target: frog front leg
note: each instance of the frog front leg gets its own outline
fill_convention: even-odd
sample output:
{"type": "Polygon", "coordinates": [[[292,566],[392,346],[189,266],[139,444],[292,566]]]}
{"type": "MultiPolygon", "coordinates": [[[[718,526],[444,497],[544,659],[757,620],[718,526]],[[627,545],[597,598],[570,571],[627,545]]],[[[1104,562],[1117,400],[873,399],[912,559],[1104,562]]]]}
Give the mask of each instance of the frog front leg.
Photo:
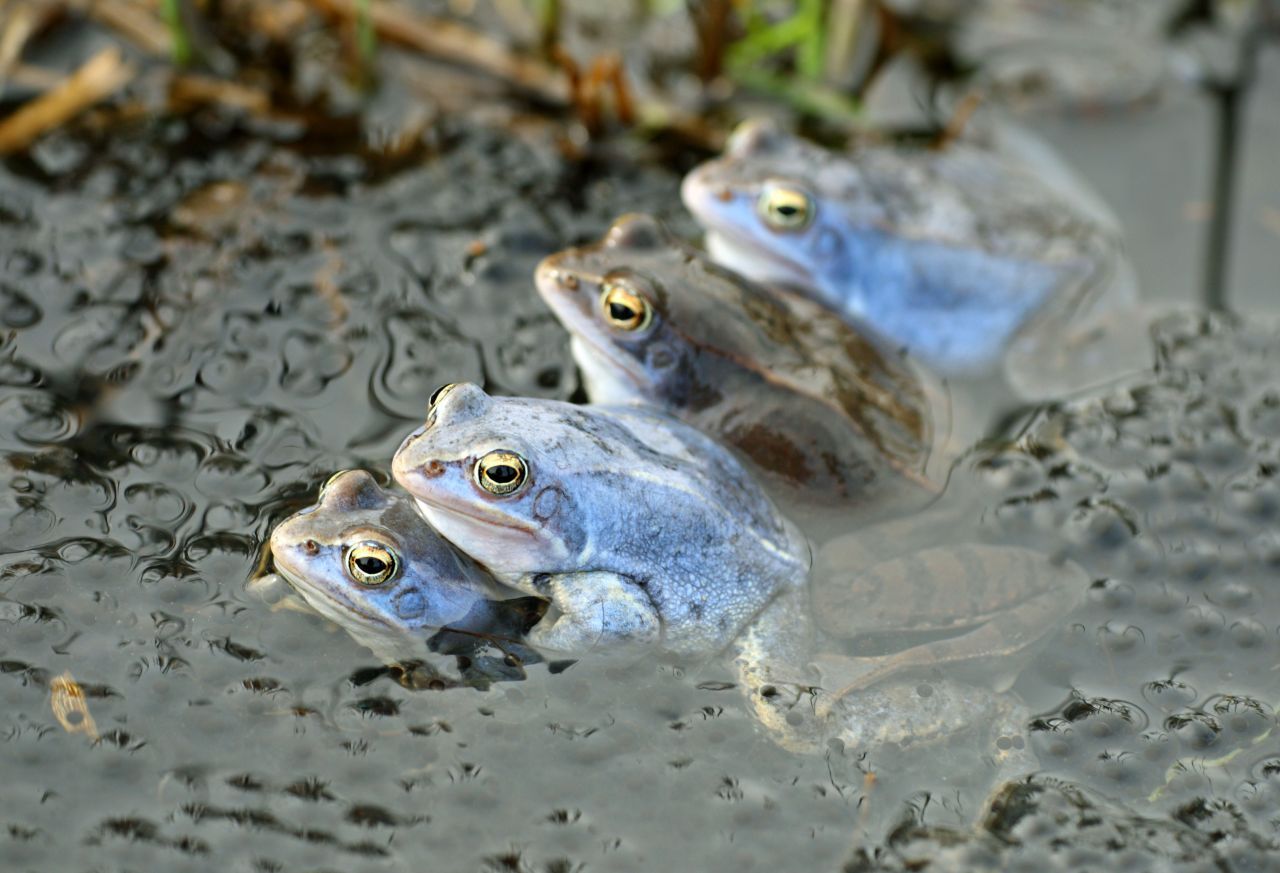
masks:
{"type": "Polygon", "coordinates": [[[549,625],[545,619],[529,632],[528,639],[535,647],[569,653],[582,653],[599,645],[646,644],[657,642],[661,635],[661,622],[658,612],[644,590],[629,579],[609,572],[597,571],[557,575],[539,574],[528,578],[522,587],[550,600],[560,613],[549,625]]]}

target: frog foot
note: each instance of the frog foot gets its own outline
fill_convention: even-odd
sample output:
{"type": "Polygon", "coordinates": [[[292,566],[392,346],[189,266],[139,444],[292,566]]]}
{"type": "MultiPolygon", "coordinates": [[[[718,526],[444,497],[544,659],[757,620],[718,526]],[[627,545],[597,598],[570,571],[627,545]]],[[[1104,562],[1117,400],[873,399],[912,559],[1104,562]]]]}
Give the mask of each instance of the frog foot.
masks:
{"type": "Polygon", "coordinates": [[[543,587],[561,614],[549,623],[545,618],[528,633],[528,641],[537,648],[569,653],[582,653],[599,645],[646,644],[658,641],[661,635],[661,623],[655,608],[640,587],[615,574],[604,572],[584,572],[550,576],[543,587]]]}

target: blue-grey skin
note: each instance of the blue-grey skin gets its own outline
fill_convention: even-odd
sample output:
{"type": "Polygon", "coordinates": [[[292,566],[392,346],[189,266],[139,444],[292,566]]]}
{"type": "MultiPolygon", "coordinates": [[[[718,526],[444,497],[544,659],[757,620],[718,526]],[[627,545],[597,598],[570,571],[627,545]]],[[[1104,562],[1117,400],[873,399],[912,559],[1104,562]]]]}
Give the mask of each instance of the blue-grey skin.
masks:
{"type": "MultiPolygon", "coordinates": [[[[533,628],[528,639],[540,647],[570,652],[642,641],[695,658],[723,650],[734,663],[748,706],[779,744],[797,751],[818,752],[835,736],[857,749],[885,742],[947,743],[960,736],[978,744],[1007,776],[1035,765],[1019,738],[1026,716],[1017,699],[979,686],[899,677],[934,670],[933,649],[918,647],[882,658],[855,659],[846,671],[839,657],[813,665],[822,643],[809,606],[807,546],[727,451],[695,430],[644,408],[583,407],[554,401],[490,397],[473,384],[448,385],[433,398],[426,424],[407,438],[393,461],[393,473],[434,527],[510,586],[551,599],[558,616],[533,628]],[[495,494],[481,484],[482,461],[496,453],[507,463],[518,456],[525,475],[508,494],[495,494]]],[[[976,655],[998,655],[1003,636],[995,634],[976,655]]],[[[944,663],[964,660],[960,650],[945,652],[944,663]]]]}
{"type": "Polygon", "coordinates": [[[867,144],[846,155],[833,153],[764,122],[749,122],[736,131],[723,155],[693,170],[682,183],[683,202],[707,230],[707,247],[714,259],[754,280],[790,284],[948,375],[969,375],[992,369],[1021,333],[1050,334],[1120,303],[1134,289],[1117,278],[1122,274],[1122,246],[1112,227],[1105,226],[1020,164],[961,141],[937,150],[867,144]],[[784,222],[768,205],[799,204],[784,222]]]}
{"type": "Polygon", "coordinates": [[[767,604],[784,591],[804,589],[810,560],[808,544],[728,451],[693,428],[644,408],[585,407],[551,400],[493,397],[465,382],[438,391],[424,425],[404,440],[393,461],[393,474],[437,530],[509,586],[549,599],[560,615],[542,621],[529,635],[535,646],[578,653],[602,644],[642,642],[684,655],[706,655],[722,650],[767,604]],[[524,475],[515,491],[497,495],[480,484],[486,459],[512,457],[518,454],[524,475]]]}
{"type": "Polygon", "coordinates": [[[887,354],[832,313],[809,300],[768,290],[718,265],[670,234],[651,216],[634,214],[619,218],[600,242],[571,248],[543,259],[534,276],[540,294],[571,334],[575,355],[592,401],[599,403],[647,403],[664,410],[732,447],[773,485],[808,504],[837,505],[864,513],[888,514],[891,504],[918,503],[936,493],[923,474],[933,444],[930,397],[914,369],[897,354],[887,354]],[[642,305],[643,318],[617,318],[633,313],[632,305],[642,305]]]}
{"type": "Polygon", "coordinates": [[[377,651],[385,649],[387,641],[408,633],[441,628],[486,632],[508,623],[498,608],[498,603],[521,595],[497,583],[488,573],[442,538],[418,514],[410,497],[381,489],[369,473],[355,470],[338,473],[323,486],[317,503],[278,524],[271,534],[270,547],[276,569],[317,612],[346,629],[351,635],[377,651]],[[363,546],[384,549],[394,557],[396,570],[377,584],[366,584],[354,578],[349,562],[352,550],[363,546]]]}

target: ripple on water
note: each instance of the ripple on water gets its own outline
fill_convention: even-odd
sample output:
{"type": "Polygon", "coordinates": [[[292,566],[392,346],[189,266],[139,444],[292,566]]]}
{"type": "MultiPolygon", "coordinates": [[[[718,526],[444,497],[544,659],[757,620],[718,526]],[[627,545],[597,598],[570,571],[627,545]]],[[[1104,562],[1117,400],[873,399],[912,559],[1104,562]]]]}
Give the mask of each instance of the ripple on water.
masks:
{"type": "Polygon", "coordinates": [[[79,422],[73,412],[57,399],[42,391],[7,388],[0,400],[0,447],[8,450],[37,447],[66,440],[73,436],[79,428],[79,422]]]}
{"type": "Polygon", "coordinates": [[[386,411],[400,418],[417,421],[425,417],[427,401],[433,391],[448,382],[469,381],[484,381],[478,351],[473,344],[442,329],[429,318],[411,311],[392,313],[386,322],[387,340],[383,360],[372,383],[373,396],[386,411]]]}

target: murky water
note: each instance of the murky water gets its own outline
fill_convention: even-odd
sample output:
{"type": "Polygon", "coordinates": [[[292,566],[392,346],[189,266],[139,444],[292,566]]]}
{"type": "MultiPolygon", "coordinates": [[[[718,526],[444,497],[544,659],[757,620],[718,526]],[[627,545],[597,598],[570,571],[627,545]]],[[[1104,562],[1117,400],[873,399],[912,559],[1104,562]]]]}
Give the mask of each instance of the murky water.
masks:
{"type": "Polygon", "coordinates": [[[651,210],[691,235],[676,194],[680,171],[622,154],[583,168],[499,133],[458,125],[441,128],[419,163],[388,169],[343,152],[303,155],[265,133],[200,116],[139,126],[96,142],[56,136],[0,169],[0,449],[4,451],[0,512],[0,697],[5,778],[0,781],[0,838],[7,869],[681,870],[868,869],[1044,869],[1267,869],[1280,812],[1280,745],[1273,708],[1280,700],[1276,441],[1280,434],[1280,336],[1263,327],[1177,317],[1156,327],[1159,371],[1099,398],[1043,411],[1018,447],[981,450],[960,462],[954,484],[981,494],[981,540],[1028,545],[1079,562],[1094,580],[1087,603],[1025,667],[1015,687],[1034,715],[1026,737],[1043,770],[975,831],[991,767],[980,758],[832,746],[821,756],[796,756],[774,745],[746,713],[727,666],[586,659],[564,671],[531,664],[524,681],[413,691],[346,635],[314,616],[276,609],[245,590],[268,530],[338,468],[384,466],[438,384],[468,379],[499,392],[573,398],[578,388],[564,333],[537,299],[529,276],[541,255],[596,235],[622,210],[651,210]]]}

